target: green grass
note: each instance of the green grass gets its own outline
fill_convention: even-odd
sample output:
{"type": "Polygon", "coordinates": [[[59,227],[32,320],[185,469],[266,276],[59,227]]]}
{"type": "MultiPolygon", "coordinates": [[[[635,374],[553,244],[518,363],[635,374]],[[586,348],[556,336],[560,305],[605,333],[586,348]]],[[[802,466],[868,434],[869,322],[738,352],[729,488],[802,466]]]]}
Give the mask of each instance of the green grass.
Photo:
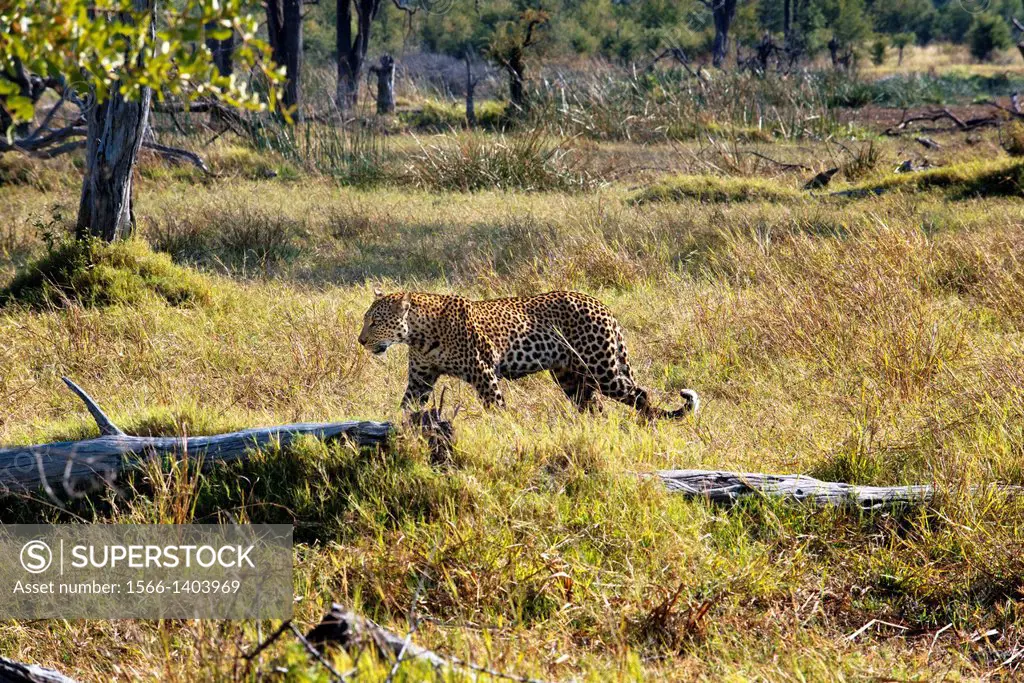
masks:
{"type": "Polygon", "coordinates": [[[786,202],[797,201],[806,196],[799,191],[773,181],[757,178],[735,178],[705,175],[701,176],[682,176],[661,181],[634,194],[632,200],[639,204],[655,202],[676,202],[688,200],[694,200],[702,202],[752,202],[757,201],[786,202]]]}
{"type": "Polygon", "coordinates": [[[856,195],[876,194],[892,190],[909,192],[936,190],[958,199],[976,197],[1024,197],[1024,161],[999,159],[992,161],[978,161],[955,164],[914,173],[890,175],[881,180],[855,186],[847,192],[856,195]]]}
{"type": "Polygon", "coordinates": [[[31,263],[0,292],[0,306],[20,304],[38,308],[79,304],[90,307],[120,304],[129,305],[138,304],[147,299],[157,299],[173,306],[203,305],[210,302],[210,286],[202,276],[174,264],[166,254],[154,253],[145,242],[135,240],[109,245],[98,240],[79,242],[68,239],[62,240],[36,261],[31,263]]]}
{"type": "MultiPolygon", "coordinates": [[[[389,161],[403,168],[437,162],[437,178],[356,186],[285,155],[210,148],[230,171],[202,181],[144,166],[137,185],[139,232],[150,242],[48,249],[37,228],[56,205],[66,212],[78,202],[74,184],[3,186],[0,279],[10,301],[0,308],[0,444],[24,444],[94,435],[96,426],[58,377],[78,380],[129,434],[204,434],[293,421],[388,419],[398,421],[407,365],[404,348],[373,359],[355,339],[375,285],[493,297],[578,288],[604,300],[624,327],[636,377],[666,404],[685,386],[701,391],[705,409],[693,419],[649,424],[625,407],[606,403],[604,413],[577,415],[547,376],[506,384],[508,410],[487,412],[464,382],[443,378],[449,405],[461,405],[451,459],[435,463],[418,438],[402,437],[386,453],[309,441],[199,474],[170,462],[138,472],[112,492],[69,500],[61,510],[44,496],[0,498],[0,521],[195,522],[290,522],[296,525],[296,624],[306,629],[337,599],[404,635],[413,598],[421,621],[414,641],[446,654],[545,680],[977,680],[1020,671],[1000,666],[1023,629],[1024,511],[1022,501],[971,488],[994,482],[1024,485],[1024,297],[1023,203],[1009,193],[965,193],[962,188],[1016,170],[1010,161],[947,166],[925,183],[909,175],[902,190],[849,202],[802,199],[802,175],[750,166],[751,177],[703,176],[688,147],[580,144],[588,165],[536,169],[536,156],[489,165],[500,149],[573,149],[542,138],[512,133],[389,141],[389,161]],[[730,508],[684,500],[643,475],[666,467],[792,472],[863,484],[934,483],[941,495],[927,507],[872,513],[751,500],[730,508]],[[616,175],[635,163],[686,175],[637,191],[650,175],[616,175]],[[1003,635],[996,644],[972,643],[971,634],[994,628],[1003,635]],[[298,179],[258,174],[291,163],[298,179]],[[560,176],[567,167],[592,179],[584,186],[560,176]],[[875,618],[907,629],[876,624],[852,641],[848,636],[875,618]]],[[[282,639],[244,674],[235,667],[259,639],[255,622],[0,622],[0,648],[6,656],[49,664],[85,680],[326,680],[298,643],[282,639]]],[[[836,152],[823,143],[802,151],[782,144],[763,149],[768,156],[811,165],[836,152]]],[[[359,665],[357,680],[386,680],[388,664],[332,653],[339,671],[359,665]]],[[[879,168],[900,160],[899,142],[881,140],[879,168]]],[[[989,140],[948,154],[983,157],[999,147],[989,140]]],[[[49,172],[51,162],[32,161],[26,173],[49,172]]],[[[404,666],[399,681],[428,675],[404,666]]],[[[260,624],[264,637],[280,624],[260,624]]]]}
{"type": "Polygon", "coordinates": [[[415,185],[437,191],[453,191],[470,192],[485,189],[536,191],[576,191],[589,189],[594,183],[580,161],[580,154],[566,142],[551,141],[538,131],[526,134],[496,138],[479,134],[428,141],[420,144],[420,154],[413,158],[412,175],[415,185]]]}

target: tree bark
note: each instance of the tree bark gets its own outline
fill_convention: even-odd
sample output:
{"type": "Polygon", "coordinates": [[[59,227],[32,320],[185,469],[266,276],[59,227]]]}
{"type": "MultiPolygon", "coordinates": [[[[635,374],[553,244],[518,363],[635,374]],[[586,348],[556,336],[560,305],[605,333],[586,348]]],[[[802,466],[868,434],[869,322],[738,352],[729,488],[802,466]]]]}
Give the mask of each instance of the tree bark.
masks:
{"type": "Polygon", "coordinates": [[[380,63],[371,69],[376,75],[377,79],[377,115],[392,114],[395,110],[394,86],[395,68],[394,59],[389,55],[384,54],[380,59],[380,63]]]}
{"type": "MultiPolygon", "coordinates": [[[[132,174],[147,124],[151,95],[150,87],[142,88],[138,101],[127,100],[120,93],[116,83],[110,87],[106,101],[98,101],[93,97],[93,106],[89,107],[86,152],[86,164],[76,229],[77,238],[97,237],[109,242],[129,237],[134,230],[134,217],[132,203],[132,174]]],[[[149,11],[155,16],[155,0],[134,0],[133,7],[138,12],[149,11]]],[[[155,24],[151,24],[150,35],[155,37],[155,24]]]]}
{"type": "Polygon", "coordinates": [[[337,86],[336,99],[339,109],[344,112],[348,112],[353,109],[358,97],[358,78],[359,61],[353,66],[352,59],[352,37],[351,0],[337,0],[336,52],[337,68],[337,86]]]}

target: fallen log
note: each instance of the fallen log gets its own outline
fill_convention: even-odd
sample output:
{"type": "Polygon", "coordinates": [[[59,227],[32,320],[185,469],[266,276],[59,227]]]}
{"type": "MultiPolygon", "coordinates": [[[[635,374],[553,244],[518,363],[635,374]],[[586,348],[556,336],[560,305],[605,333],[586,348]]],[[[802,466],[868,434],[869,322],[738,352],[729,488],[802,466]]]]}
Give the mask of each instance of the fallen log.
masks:
{"type": "Polygon", "coordinates": [[[313,646],[320,648],[329,643],[339,646],[349,652],[369,645],[374,646],[380,655],[390,659],[396,658],[403,653],[406,660],[421,659],[436,667],[448,666],[449,662],[435,653],[410,642],[380,626],[371,620],[361,616],[337,603],[333,603],[330,610],[325,614],[320,623],[305,635],[305,639],[313,646]]]}
{"type": "Polygon", "coordinates": [[[17,662],[0,656],[0,683],[77,683],[74,679],[69,678],[56,671],[34,665],[17,662]]]}
{"type": "MultiPolygon", "coordinates": [[[[694,498],[701,498],[717,503],[731,504],[747,496],[760,495],[777,497],[822,505],[858,507],[862,509],[877,509],[927,503],[935,496],[935,488],[929,485],[885,486],[860,486],[844,483],[823,481],[804,475],[782,475],[699,470],[664,470],[656,473],[667,489],[694,498]]],[[[1018,495],[1024,492],[1024,487],[999,485],[998,490],[1018,495]]]]}
{"type": "Polygon", "coordinates": [[[524,683],[544,683],[538,679],[502,672],[453,657],[445,657],[411,642],[412,632],[404,638],[337,603],[334,603],[318,624],[301,639],[319,655],[318,649],[328,644],[340,646],[355,657],[365,646],[371,646],[383,657],[394,663],[389,680],[393,678],[398,666],[403,661],[419,660],[427,662],[437,670],[446,669],[467,673],[471,680],[476,678],[476,673],[482,673],[494,678],[501,678],[524,683]]]}
{"type": "MultiPolygon", "coordinates": [[[[99,427],[100,436],[93,439],[0,449],[0,494],[12,491],[32,491],[41,487],[51,496],[56,496],[54,486],[60,486],[66,495],[74,495],[86,485],[114,481],[120,473],[138,466],[147,459],[167,457],[201,459],[205,465],[243,459],[253,452],[274,444],[284,447],[300,436],[308,435],[321,440],[344,439],[360,447],[385,446],[398,429],[390,422],[354,421],[326,423],[302,423],[250,429],[220,435],[192,437],[144,437],[127,435],[109,419],[95,401],[71,380],[64,378],[64,383],[81,398],[99,427]]],[[[734,503],[745,496],[757,494],[828,505],[847,505],[870,509],[925,503],[935,496],[931,485],[879,487],[822,481],[805,475],[751,473],[699,470],[663,470],[655,473],[670,491],[719,503],[734,503]]],[[[445,460],[455,439],[452,423],[441,416],[442,407],[411,414],[408,425],[424,433],[437,459],[445,460]]],[[[998,489],[1016,494],[1024,493],[1024,487],[999,485],[998,489]]]]}
{"type": "Polygon", "coordinates": [[[245,458],[251,452],[274,443],[286,446],[297,437],[307,435],[323,440],[345,439],[360,447],[385,445],[396,429],[390,422],[354,421],[327,423],[302,423],[250,429],[220,435],[192,437],[144,437],[127,435],[110,421],[93,399],[72,381],[64,377],[64,381],[83,401],[99,427],[100,436],[92,439],[27,446],[0,448],[0,492],[36,490],[41,487],[54,496],[54,486],[61,486],[66,494],[71,495],[89,483],[110,482],[121,472],[137,466],[146,459],[167,456],[201,458],[206,465],[245,458]]]}

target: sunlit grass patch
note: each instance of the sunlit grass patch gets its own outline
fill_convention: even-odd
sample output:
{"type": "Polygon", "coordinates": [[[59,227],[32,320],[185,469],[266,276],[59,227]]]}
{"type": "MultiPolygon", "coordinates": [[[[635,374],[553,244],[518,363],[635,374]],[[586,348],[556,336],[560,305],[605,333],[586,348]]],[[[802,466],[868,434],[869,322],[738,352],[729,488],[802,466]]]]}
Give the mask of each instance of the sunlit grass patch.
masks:
{"type": "Polygon", "coordinates": [[[173,306],[191,306],[208,304],[212,296],[210,285],[201,275],[174,264],[168,256],[154,253],[146,243],[138,240],[107,244],[96,240],[84,241],[67,241],[59,242],[46,254],[19,273],[7,287],[0,291],[0,305],[23,304],[34,307],[63,306],[67,301],[88,306],[105,306],[117,304],[135,304],[147,299],[159,299],[173,306]]]}
{"type": "Polygon", "coordinates": [[[906,192],[936,190],[948,194],[954,198],[1024,196],[1024,160],[1001,159],[993,161],[980,161],[958,164],[912,173],[890,175],[885,179],[856,186],[842,193],[849,196],[867,196],[893,190],[906,192]]]}
{"type": "Polygon", "coordinates": [[[641,204],[656,202],[691,200],[716,203],[742,201],[746,202],[761,201],[787,202],[798,201],[804,196],[797,190],[774,181],[761,179],[733,178],[705,175],[699,176],[681,176],[659,182],[634,194],[631,201],[641,204]]]}

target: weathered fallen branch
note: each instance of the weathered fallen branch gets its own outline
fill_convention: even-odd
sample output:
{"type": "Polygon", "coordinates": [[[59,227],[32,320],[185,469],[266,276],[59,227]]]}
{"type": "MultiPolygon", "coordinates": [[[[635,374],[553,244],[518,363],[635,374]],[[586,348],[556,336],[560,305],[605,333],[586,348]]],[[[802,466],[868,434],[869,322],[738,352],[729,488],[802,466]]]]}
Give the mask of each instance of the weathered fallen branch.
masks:
{"type": "Polygon", "coordinates": [[[74,679],[69,678],[56,671],[34,665],[20,663],[0,656],[0,683],[77,683],[74,679]]]}
{"type": "MultiPolygon", "coordinates": [[[[323,440],[344,439],[359,446],[384,446],[398,429],[390,422],[356,421],[325,423],[303,423],[250,429],[220,435],[193,437],[143,437],[124,434],[83,390],[66,377],[65,382],[83,401],[99,427],[100,436],[93,439],[0,449],[0,491],[31,491],[41,487],[54,497],[54,487],[61,487],[66,495],[73,495],[86,484],[113,481],[122,472],[136,467],[147,459],[167,457],[201,459],[205,465],[244,459],[251,453],[274,443],[285,447],[298,436],[307,435],[323,440]]],[[[830,505],[851,505],[868,509],[928,502],[936,493],[931,485],[881,487],[857,486],[839,482],[826,482],[803,475],[770,474],[699,470],[665,470],[655,473],[669,490],[720,503],[732,503],[745,496],[757,494],[830,505]]],[[[436,458],[443,461],[449,453],[455,436],[451,421],[442,417],[443,399],[441,407],[412,414],[407,425],[424,433],[436,458]]],[[[1021,494],[1024,486],[999,486],[1000,490],[1021,494]]]]}
{"type": "Polygon", "coordinates": [[[404,638],[359,615],[337,603],[333,603],[330,610],[322,619],[320,623],[306,634],[305,639],[312,647],[320,648],[329,643],[339,646],[352,654],[371,645],[382,657],[395,662],[416,660],[425,661],[436,669],[445,669],[484,673],[490,676],[526,683],[544,683],[537,679],[506,673],[451,657],[445,657],[411,642],[410,638],[404,638]]]}
{"type": "Polygon", "coordinates": [[[126,435],[110,421],[96,403],[77,385],[65,377],[64,382],[83,400],[99,426],[101,436],[93,439],[0,449],[0,491],[45,489],[52,495],[54,486],[61,486],[69,496],[88,482],[111,481],[121,472],[136,466],[145,459],[167,456],[201,458],[205,464],[231,461],[246,457],[252,451],[276,442],[285,446],[299,436],[308,435],[325,440],[344,438],[360,446],[384,445],[396,429],[389,422],[355,421],[328,423],[305,423],[250,429],[232,433],[195,437],[143,437],[126,435]]]}
{"type": "MultiPolygon", "coordinates": [[[[908,130],[908,126],[913,123],[926,122],[935,123],[941,120],[947,120],[952,122],[957,130],[967,132],[983,127],[1000,125],[1001,119],[997,116],[976,117],[964,120],[952,113],[947,107],[937,111],[933,111],[903,118],[899,124],[886,130],[884,134],[890,136],[897,136],[908,130]]],[[[935,132],[945,130],[941,128],[918,129],[918,132],[935,132]]]]}
{"type": "Polygon", "coordinates": [[[184,161],[189,163],[201,170],[204,174],[211,175],[211,171],[204,161],[198,154],[179,148],[163,145],[153,142],[149,142],[143,141],[143,148],[153,151],[166,159],[177,161],[184,161]]]}
{"type": "MultiPolygon", "coordinates": [[[[713,502],[731,504],[746,496],[755,495],[771,496],[834,506],[853,506],[865,509],[874,509],[926,503],[935,496],[935,488],[929,485],[889,486],[859,486],[843,483],[822,481],[805,475],[783,475],[697,470],[665,470],[656,473],[669,490],[694,498],[702,498],[713,502]]],[[[1024,487],[1000,485],[998,490],[1017,494],[1024,492],[1024,487]]]]}

